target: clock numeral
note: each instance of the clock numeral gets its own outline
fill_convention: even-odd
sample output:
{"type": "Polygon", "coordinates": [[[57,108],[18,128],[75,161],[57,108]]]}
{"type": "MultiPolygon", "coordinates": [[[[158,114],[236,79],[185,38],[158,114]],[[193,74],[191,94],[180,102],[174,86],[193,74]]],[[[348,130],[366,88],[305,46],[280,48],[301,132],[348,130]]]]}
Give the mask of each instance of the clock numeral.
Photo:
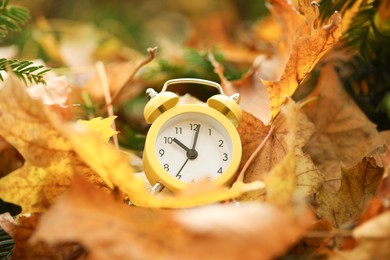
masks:
{"type": "Polygon", "coordinates": [[[169,164],[164,164],[164,169],[165,171],[169,171],[169,164]]]}
{"type": "Polygon", "coordinates": [[[190,123],[190,130],[195,131],[197,131],[200,126],[200,124],[194,124],[190,123]]]}
{"type": "Polygon", "coordinates": [[[175,127],[175,133],[178,134],[182,134],[182,127],[175,127]]]}
{"type": "Polygon", "coordinates": [[[219,140],[219,147],[223,147],[224,141],[223,140],[219,140]]]}
{"type": "Polygon", "coordinates": [[[160,149],[159,152],[161,158],[165,153],[165,150],[164,149],[160,149]]]}
{"type": "Polygon", "coordinates": [[[223,153],[223,161],[227,161],[228,159],[228,154],[227,153],[223,153]]]}
{"type": "Polygon", "coordinates": [[[173,140],[173,138],[171,137],[164,137],[164,140],[165,144],[172,144],[173,140]]]}
{"type": "Polygon", "coordinates": [[[223,172],[222,171],[222,167],[220,167],[217,172],[218,173],[222,174],[223,172]]]}
{"type": "Polygon", "coordinates": [[[213,135],[212,134],[212,129],[209,128],[208,130],[209,132],[209,136],[213,135]]]}

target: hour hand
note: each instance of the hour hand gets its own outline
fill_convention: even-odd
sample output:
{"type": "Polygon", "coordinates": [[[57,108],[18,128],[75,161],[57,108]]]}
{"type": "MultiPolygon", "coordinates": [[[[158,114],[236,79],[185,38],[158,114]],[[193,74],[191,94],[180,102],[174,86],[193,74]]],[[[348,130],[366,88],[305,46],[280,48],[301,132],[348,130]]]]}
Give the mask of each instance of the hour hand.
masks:
{"type": "Polygon", "coordinates": [[[189,148],[181,142],[176,138],[173,138],[173,142],[174,142],[182,148],[187,152],[188,152],[192,149],[189,148]]]}

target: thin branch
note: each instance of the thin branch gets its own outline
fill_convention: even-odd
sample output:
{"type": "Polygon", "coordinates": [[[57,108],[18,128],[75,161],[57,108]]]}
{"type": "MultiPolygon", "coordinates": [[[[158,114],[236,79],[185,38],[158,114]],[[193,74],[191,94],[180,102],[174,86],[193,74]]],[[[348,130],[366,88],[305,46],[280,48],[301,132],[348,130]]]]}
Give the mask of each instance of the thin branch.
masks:
{"type": "Polygon", "coordinates": [[[101,110],[101,114],[105,113],[107,110],[108,106],[113,104],[118,98],[122,92],[125,88],[124,87],[130,83],[133,79],[138,71],[144,66],[152,61],[156,56],[157,51],[157,47],[152,47],[154,48],[148,48],[147,50],[149,54],[149,57],[145,60],[143,61],[136,67],[123,86],[119,89],[117,91],[112,97],[112,99],[110,103],[106,103],[106,104],[101,110]]]}
{"type": "MultiPolygon", "coordinates": [[[[112,101],[110,93],[108,80],[105,68],[103,62],[100,61],[96,63],[96,67],[101,83],[104,95],[108,113],[109,116],[114,116],[113,106],[112,105],[112,101]]],[[[112,136],[113,140],[113,141],[116,148],[119,149],[119,144],[117,135],[112,136]]],[[[115,132],[116,128],[115,119],[112,124],[112,127],[115,132]]]]}

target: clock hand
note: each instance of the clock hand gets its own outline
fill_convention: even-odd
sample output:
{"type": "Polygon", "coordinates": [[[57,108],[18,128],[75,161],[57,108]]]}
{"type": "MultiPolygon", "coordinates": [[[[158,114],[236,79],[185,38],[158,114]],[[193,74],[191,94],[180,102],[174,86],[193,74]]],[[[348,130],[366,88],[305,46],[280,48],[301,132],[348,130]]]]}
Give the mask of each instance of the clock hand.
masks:
{"type": "Polygon", "coordinates": [[[191,151],[190,150],[190,148],[189,148],[181,142],[176,138],[173,138],[173,142],[174,142],[182,148],[187,152],[191,151]]]}
{"type": "Polygon", "coordinates": [[[190,158],[188,156],[186,160],[176,175],[176,177],[179,179],[183,176],[180,174],[184,167],[186,165],[190,158]]]}
{"type": "Polygon", "coordinates": [[[199,131],[201,126],[202,125],[198,124],[198,127],[197,127],[193,143],[192,150],[195,150],[196,144],[198,139],[199,133],[199,131]]]}

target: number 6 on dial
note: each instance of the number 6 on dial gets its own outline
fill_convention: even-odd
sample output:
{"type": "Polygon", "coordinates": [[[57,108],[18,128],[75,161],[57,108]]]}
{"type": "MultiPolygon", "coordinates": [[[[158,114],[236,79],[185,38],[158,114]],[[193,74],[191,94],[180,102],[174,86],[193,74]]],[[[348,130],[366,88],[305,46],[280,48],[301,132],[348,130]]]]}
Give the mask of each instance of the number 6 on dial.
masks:
{"type": "Polygon", "coordinates": [[[230,97],[224,95],[221,86],[217,83],[201,79],[184,78],[170,80],[165,83],[160,93],[156,93],[153,89],[146,90],[150,100],[145,106],[144,115],[147,122],[152,124],[146,138],[143,160],[145,174],[152,185],[157,184],[158,188],[166,187],[174,192],[184,189],[188,184],[208,179],[219,185],[228,185],[233,182],[241,160],[241,141],[236,128],[243,115],[238,105],[239,95],[236,94],[230,97]],[[166,90],[170,84],[191,83],[211,86],[218,89],[219,94],[209,98],[206,104],[193,104],[177,105],[179,99],[177,95],[166,90]]]}

